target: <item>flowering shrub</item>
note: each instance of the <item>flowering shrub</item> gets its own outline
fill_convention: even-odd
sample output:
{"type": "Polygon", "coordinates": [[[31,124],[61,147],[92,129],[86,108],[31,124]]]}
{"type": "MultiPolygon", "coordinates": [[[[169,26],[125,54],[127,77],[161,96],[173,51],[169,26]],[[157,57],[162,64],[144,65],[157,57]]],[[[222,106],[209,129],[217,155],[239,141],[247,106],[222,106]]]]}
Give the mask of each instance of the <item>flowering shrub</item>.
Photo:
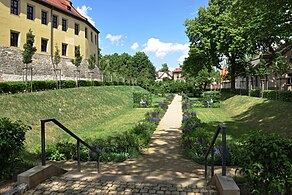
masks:
{"type": "Polygon", "coordinates": [[[165,103],[160,102],[159,104],[158,102],[158,108],[160,108],[164,110],[167,110],[168,109],[168,105],[169,104],[165,103]]]}

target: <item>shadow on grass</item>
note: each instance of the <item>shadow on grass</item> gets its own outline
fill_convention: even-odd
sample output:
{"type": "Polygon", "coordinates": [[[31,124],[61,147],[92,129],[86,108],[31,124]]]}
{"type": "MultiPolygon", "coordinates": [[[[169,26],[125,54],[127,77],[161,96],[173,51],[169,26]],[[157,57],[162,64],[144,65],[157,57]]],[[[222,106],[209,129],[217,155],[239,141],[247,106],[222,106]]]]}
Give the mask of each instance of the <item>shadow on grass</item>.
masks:
{"type": "MultiPolygon", "coordinates": [[[[252,132],[257,130],[261,130],[265,133],[274,133],[278,134],[283,137],[292,138],[292,112],[291,114],[292,107],[292,103],[288,102],[283,102],[277,101],[267,100],[262,103],[252,106],[245,111],[235,116],[231,117],[232,121],[213,121],[206,123],[208,131],[214,132],[218,124],[222,123],[226,124],[227,134],[234,141],[252,132]]],[[[225,111],[228,112],[228,110],[225,111]]]]}

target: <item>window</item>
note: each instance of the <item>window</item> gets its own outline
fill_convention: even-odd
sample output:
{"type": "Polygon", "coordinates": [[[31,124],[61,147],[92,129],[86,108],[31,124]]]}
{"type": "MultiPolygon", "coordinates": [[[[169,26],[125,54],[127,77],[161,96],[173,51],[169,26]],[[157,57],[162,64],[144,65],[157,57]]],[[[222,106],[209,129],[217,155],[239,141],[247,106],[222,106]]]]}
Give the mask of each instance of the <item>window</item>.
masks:
{"type": "Polygon", "coordinates": [[[62,19],[62,31],[66,31],[65,32],[67,31],[67,20],[66,19],[62,19]]]}
{"type": "Polygon", "coordinates": [[[75,22],[75,35],[79,35],[79,24],[76,24],[75,22]]]}
{"type": "Polygon", "coordinates": [[[58,26],[58,16],[54,15],[53,16],[52,21],[53,19],[52,23],[54,29],[55,27],[57,30],[58,26]]]}
{"type": "Polygon", "coordinates": [[[45,11],[41,11],[41,23],[45,25],[47,25],[48,21],[47,18],[47,12],[45,11]]]}
{"type": "Polygon", "coordinates": [[[46,39],[41,39],[41,51],[43,52],[47,52],[47,46],[48,40],[46,39]]]}
{"type": "Polygon", "coordinates": [[[20,33],[11,31],[10,36],[10,40],[11,38],[10,42],[10,46],[17,47],[18,47],[18,40],[19,34],[20,33]]]}
{"type": "Polygon", "coordinates": [[[91,31],[91,40],[93,43],[93,33],[91,31]]]}
{"type": "Polygon", "coordinates": [[[88,31],[86,27],[85,30],[85,38],[88,38],[88,31]]]}
{"type": "Polygon", "coordinates": [[[67,44],[62,43],[62,55],[65,56],[67,55],[67,44]]]}
{"type": "Polygon", "coordinates": [[[11,13],[12,14],[19,15],[19,0],[11,0],[11,8],[10,6],[11,10],[10,9],[11,13]]]}
{"type": "Polygon", "coordinates": [[[75,47],[75,52],[74,53],[76,58],[76,51],[78,47],[76,45],[75,47]]]}
{"type": "Polygon", "coordinates": [[[292,73],[290,73],[288,74],[287,83],[288,85],[292,85],[292,73]]]}
{"type": "Polygon", "coordinates": [[[95,35],[95,43],[97,46],[97,35],[95,35]]]}
{"type": "Polygon", "coordinates": [[[27,5],[27,19],[34,20],[34,7],[29,5],[27,5]]]}

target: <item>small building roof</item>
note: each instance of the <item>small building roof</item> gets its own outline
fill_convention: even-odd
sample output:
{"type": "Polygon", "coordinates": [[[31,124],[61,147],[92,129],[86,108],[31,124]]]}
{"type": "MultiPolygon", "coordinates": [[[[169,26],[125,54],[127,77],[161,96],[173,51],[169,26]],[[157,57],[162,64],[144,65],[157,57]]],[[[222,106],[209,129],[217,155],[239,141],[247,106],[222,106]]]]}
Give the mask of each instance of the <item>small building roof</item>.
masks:
{"type": "Polygon", "coordinates": [[[172,72],[175,73],[181,73],[182,71],[182,69],[181,68],[177,68],[172,72]]]}

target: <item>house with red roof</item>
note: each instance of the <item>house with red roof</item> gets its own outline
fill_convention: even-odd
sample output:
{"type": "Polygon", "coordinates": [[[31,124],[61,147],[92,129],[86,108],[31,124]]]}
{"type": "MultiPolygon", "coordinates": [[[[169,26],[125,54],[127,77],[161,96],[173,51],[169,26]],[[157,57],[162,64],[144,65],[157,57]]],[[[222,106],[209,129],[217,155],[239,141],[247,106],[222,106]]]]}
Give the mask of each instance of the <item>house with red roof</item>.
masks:
{"type": "Polygon", "coordinates": [[[81,67],[81,74],[86,75],[87,60],[92,54],[98,62],[99,48],[99,31],[87,18],[80,14],[70,0],[1,0],[0,7],[0,62],[0,80],[4,78],[5,74],[11,74],[18,75],[22,74],[22,68],[24,65],[21,59],[21,53],[23,50],[23,46],[26,42],[27,34],[31,28],[34,38],[34,44],[37,50],[32,63],[35,72],[44,77],[52,73],[54,53],[59,49],[61,58],[61,62],[59,67],[62,71],[64,77],[69,76],[74,74],[74,66],[70,61],[75,58],[75,51],[77,46],[80,46],[80,50],[83,60],[81,67]]]}

